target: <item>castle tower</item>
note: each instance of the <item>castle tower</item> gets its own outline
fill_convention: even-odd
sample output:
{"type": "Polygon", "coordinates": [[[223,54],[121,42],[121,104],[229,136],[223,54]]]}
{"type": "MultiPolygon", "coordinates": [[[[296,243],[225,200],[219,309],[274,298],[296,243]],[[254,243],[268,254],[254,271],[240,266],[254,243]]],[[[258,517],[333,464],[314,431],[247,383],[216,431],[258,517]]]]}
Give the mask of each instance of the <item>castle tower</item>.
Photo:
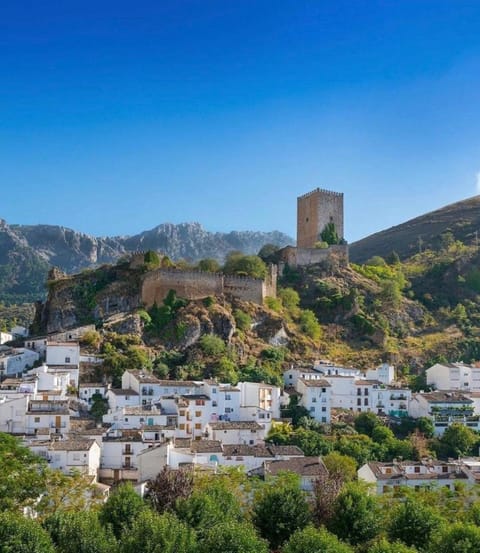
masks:
{"type": "Polygon", "coordinates": [[[297,248],[313,248],[316,242],[320,240],[319,236],[328,223],[334,223],[339,238],[344,238],[343,193],[338,193],[317,188],[310,192],[297,198],[297,248]]]}

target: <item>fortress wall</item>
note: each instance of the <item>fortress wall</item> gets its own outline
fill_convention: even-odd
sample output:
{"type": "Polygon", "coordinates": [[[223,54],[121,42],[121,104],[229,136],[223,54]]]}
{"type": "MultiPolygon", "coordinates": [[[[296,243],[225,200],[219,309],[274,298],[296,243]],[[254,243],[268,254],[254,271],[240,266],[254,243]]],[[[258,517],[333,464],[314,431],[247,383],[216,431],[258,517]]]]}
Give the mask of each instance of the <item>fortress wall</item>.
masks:
{"type": "Polygon", "coordinates": [[[298,248],[296,254],[296,265],[302,266],[320,263],[325,260],[328,260],[332,255],[336,255],[342,259],[344,259],[346,265],[348,262],[348,245],[335,245],[325,249],[305,248],[298,248]]]}
{"type": "Polygon", "coordinates": [[[230,295],[243,301],[250,301],[259,304],[263,304],[264,294],[264,281],[261,279],[255,279],[247,277],[242,277],[229,275],[225,275],[224,280],[224,291],[226,295],[230,295]]]}
{"type": "Polygon", "coordinates": [[[210,296],[217,296],[222,294],[224,289],[223,282],[224,277],[222,274],[197,271],[185,271],[177,270],[159,269],[150,272],[145,276],[142,287],[142,302],[148,307],[152,306],[155,301],[159,306],[168,293],[171,289],[175,290],[178,296],[191,300],[200,299],[210,296]]]}
{"type": "Polygon", "coordinates": [[[175,290],[178,296],[192,300],[202,299],[208,296],[214,296],[229,295],[244,301],[250,301],[261,305],[266,296],[276,297],[277,267],[272,265],[265,280],[246,277],[226,275],[199,271],[186,271],[171,269],[157,269],[146,274],[143,280],[141,296],[142,303],[150,307],[156,302],[159,306],[170,290],[175,290]]]}

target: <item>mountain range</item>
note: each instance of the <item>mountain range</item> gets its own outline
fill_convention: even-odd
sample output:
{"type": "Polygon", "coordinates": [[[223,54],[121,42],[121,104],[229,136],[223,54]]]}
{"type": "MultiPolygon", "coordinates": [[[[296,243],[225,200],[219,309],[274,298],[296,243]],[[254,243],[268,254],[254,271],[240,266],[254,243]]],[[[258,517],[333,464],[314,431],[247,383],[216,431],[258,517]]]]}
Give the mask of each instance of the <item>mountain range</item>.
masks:
{"type": "Polygon", "coordinates": [[[113,263],[130,252],[149,250],[159,251],[175,260],[183,259],[192,262],[205,258],[213,258],[221,262],[230,251],[238,250],[248,254],[257,253],[263,245],[270,243],[281,247],[295,242],[292,238],[280,232],[233,231],[228,233],[210,232],[204,229],[199,223],[161,224],[154,228],[133,236],[117,237],[95,237],[60,226],[48,225],[11,225],[0,219],[0,302],[9,303],[18,303],[35,300],[45,296],[45,283],[49,268],[55,266],[67,273],[73,273],[106,263],[113,263]]]}

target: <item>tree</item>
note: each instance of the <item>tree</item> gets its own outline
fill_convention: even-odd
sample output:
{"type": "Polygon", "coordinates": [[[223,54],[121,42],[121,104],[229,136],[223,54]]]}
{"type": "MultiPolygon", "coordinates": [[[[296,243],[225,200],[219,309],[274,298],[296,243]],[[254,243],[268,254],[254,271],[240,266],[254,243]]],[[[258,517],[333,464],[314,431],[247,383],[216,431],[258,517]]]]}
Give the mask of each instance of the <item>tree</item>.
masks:
{"type": "Polygon", "coordinates": [[[355,461],[351,457],[335,452],[331,452],[323,457],[323,461],[328,471],[329,477],[332,478],[339,483],[340,488],[344,483],[349,482],[355,479],[357,475],[357,469],[355,461]]]}
{"type": "Polygon", "coordinates": [[[480,541],[480,528],[472,524],[457,523],[450,526],[446,526],[442,532],[437,537],[431,547],[431,551],[437,553],[478,553],[480,541]]]}
{"type": "Polygon", "coordinates": [[[45,525],[50,534],[55,545],[58,553],[115,553],[117,549],[115,540],[110,529],[102,527],[98,519],[97,514],[93,511],[84,511],[82,512],[68,513],[62,512],[56,513],[46,520],[45,525]]]}
{"type": "Polygon", "coordinates": [[[333,534],[322,528],[318,529],[308,525],[306,528],[297,531],[291,536],[286,544],[282,549],[282,553],[353,553],[352,547],[342,542],[333,534]]]}
{"type": "Polygon", "coordinates": [[[337,231],[333,222],[328,222],[325,226],[321,233],[320,232],[320,237],[321,241],[325,242],[329,245],[335,245],[340,243],[340,239],[338,235],[337,231]]]}
{"type": "Polygon", "coordinates": [[[380,419],[372,412],[363,412],[356,417],[354,423],[355,430],[360,434],[364,434],[370,437],[372,437],[374,429],[381,424],[380,419]]]}
{"type": "Polygon", "coordinates": [[[189,469],[183,469],[173,470],[166,465],[158,474],[155,479],[148,481],[146,498],[150,501],[154,509],[159,513],[171,510],[175,507],[177,500],[187,498],[192,494],[194,482],[193,471],[189,469]]]}
{"type": "Polygon", "coordinates": [[[430,543],[435,533],[440,527],[442,519],[435,509],[425,504],[417,498],[407,497],[405,501],[397,505],[393,510],[387,525],[387,533],[390,540],[393,541],[399,540],[409,546],[413,546],[420,549],[426,548],[430,543]]]}
{"type": "Polygon", "coordinates": [[[384,258],[380,256],[376,255],[366,261],[364,265],[379,267],[385,267],[387,264],[384,258]]]}
{"type": "Polygon", "coordinates": [[[49,535],[41,526],[37,521],[12,512],[4,512],[0,514],[0,553],[56,553],[49,535]]]}
{"type": "Polygon", "coordinates": [[[433,422],[430,418],[426,417],[420,417],[416,422],[418,430],[427,438],[432,438],[434,435],[434,430],[435,430],[433,422]]]}
{"type": "Polygon", "coordinates": [[[308,336],[314,340],[318,340],[321,335],[321,327],[318,321],[314,312],[310,310],[302,310],[300,314],[299,321],[300,327],[303,332],[308,336]]]}
{"type": "Polygon", "coordinates": [[[376,498],[368,493],[366,487],[356,482],[352,482],[345,485],[335,501],[333,515],[330,521],[327,525],[328,529],[337,535],[340,539],[344,540],[353,545],[357,545],[365,542],[373,538],[379,533],[381,520],[379,508],[376,498]]]}
{"type": "Polygon", "coordinates": [[[452,457],[460,457],[465,456],[471,453],[473,446],[477,443],[478,437],[471,429],[459,423],[454,423],[447,427],[439,441],[440,448],[439,453],[443,458],[452,457]]]}
{"type": "Polygon", "coordinates": [[[205,354],[214,356],[219,355],[225,351],[226,347],[224,342],[219,336],[212,334],[204,334],[199,341],[200,346],[205,354]]]}
{"type": "Polygon", "coordinates": [[[210,528],[205,534],[198,547],[198,553],[268,553],[268,548],[266,542],[258,537],[253,527],[249,523],[241,522],[228,521],[226,522],[221,522],[210,528]]]}
{"type": "Polygon", "coordinates": [[[180,519],[196,530],[200,537],[204,536],[207,531],[221,522],[228,521],[240,522],[243,518],[243,514],[238,497],[228,486],[227,480],[215,478],[214,480],[208,480],[208,486],[195,490],[188,498],[177,500],[175,509],[177,514],[180,519]]]}
{"type": "Polygon", "coordinates": [[[293,532],[308,525],[311,519],[311,515],[305,494],[299,487],[299,483],[297,479],[291,483],[284,483],[281,487],[276,480],[266,486],[254,502],[253,509],[253,521],[263,538],[267,539],[272,549],[276,549],[288,539],[293,532]]]}
{"type": "Polygon", "coordinates": [[[245,331],[250,330],[252,323],[252,319],[249,314],[239,309],[235,309],[233,314],[235,319],[236,325],[240,330],[245,331]]]}
{"type": "Polygon", "coordinates": [[[417,549],[407,546],[400,542],[390,542],[383,538],[382,539],[373,544],[368,550],[368,553],[417,553],[417,549]]]}
{"type": "Polygon", "coordinates": [[[25,506],[32,505],[45,490],[46,472],[46,463],[38,456],[22,445],[18,439],[8,434],[0,433],[0,464],[1,468],[0,475],[0,510],[15,509],[19,510],[25,506]]]}
{"type": "Polygon", "coordinates": [[[266,244],[258,251],[258,256],[266,263],[275,263],[277,260],[277,254],[280,248],[273,244],[266,244]]]}
{"type": "Polygon", "coordinates": [[[283,305],[288,311],[292,313],[292,315],[296,315],[300,302],[300,298],[298,292],[292,288],[281,288],[278,292],[278,296],[281,300],[283,305]]]}
{"type": "Polygon", "coordinates": [[[130,526],[136,518],[146,507],[144,502],[141,497],[137,494],[131,484],[121,484],[109,497],[99,513],[100,520],[103,525],[110,525],[115,536],[119,538],[124,530],[130,526]]]}
{"type": "Polygon", "coordinates": [[[96,422],[101,422],[103,417],[108,411],[108,402],[100,393],[96,393],[92,395],[92,403],[90,409],[90,414],[95,418],[96,422]]]}
{"type": "Polygon", "coordinates": [[[98,506],[103,503],[103,499],[98,492],[97,488],[91,483],[91,477],[79,472],[67,475],[58,470],[47,470],[45,474],[45,483],[46,491],[35,505],[35,510],[39,520],[43,520],[56,513],[65,512],[77,512],[98,506]]]}
{"type": "Polygon", "coordinates": [[[148,510],[141,512],[132,522],[129,528],[126,529],[121,541],[120,553],[191,553],[196,550],[196,542],[195,533],[187,525],[182,522],[172,513],[165,513],[161,515],[148,510]]]}
{"type": "Polygon", "coordinates": [[[144,253],[144,262],[148,269],[150,270],[159,267],[161,262],[159,256],[157,252],[152,250],[150,250],[144,253]]]}
{"type": "Polygon", "coordinates": [[[220,270],[220,266],[218,262],[214,259],[212,258],[205,258],[207,259],[203,259],[198,262],[198,269],[202,271],[209,272],[219,272],[220,270]]]}
{"type": "Polygon", "coordinates": [[[266,277],[267,271],[266,265],[262,259],[255,255],[245,255],[240,252],[232,252],[227,256],[223,271],[227,274],[246,276],[254,278],[264,279],[266,277]]]}

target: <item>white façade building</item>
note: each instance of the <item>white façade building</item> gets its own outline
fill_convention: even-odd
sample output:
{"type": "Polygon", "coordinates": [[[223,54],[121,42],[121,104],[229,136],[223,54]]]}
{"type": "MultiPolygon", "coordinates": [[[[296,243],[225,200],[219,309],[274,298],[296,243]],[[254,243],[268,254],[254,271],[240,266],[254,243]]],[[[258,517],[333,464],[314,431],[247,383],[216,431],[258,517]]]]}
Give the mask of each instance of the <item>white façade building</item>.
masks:
{"type": "Polygon", "coordinates": [[[297,383],[297,391],[300,395],[299,402],[309,413],[312,418],[321,423],[330,423],[331,419],[331,387],[329,383],[326,379],[300,379],[297,383]]]}
{"type": "Polygon", "coordinates": [[[241,444],[252,445],[263,444],[265,439],[265,428],[261,425],[254,421],[221,421],[217,422],[211,422],[207,425],[205,434],[212,440],[217,440],[224,444],[241,444]]]}
{"type": "Polygon", "coordinates": [[[137,391],[133,389],[129,388],[125,389],[109,388],[106,394],[106,398],[108,402],[109,409],[113,412],[117,411],[125,407],[136,407],[140,406],[140,397],[137,391]]]}
{"type": "Polygon", "coordinates": [[[46,361],[47,365],[56,366],[74,366],[78,367],[80,363],[80,347],[78,342],[52,342],[48,341],[46,348],[46,361]]]}
{"type": "Polygon", "coordinates": [[[357,470],[358,479],[374,486],[375,492],[379,494],[391,492],[403,486],[417,490],[424,487],[446,487],[453,490],[457,481],[469,483],[469,476],[458,462],[445,462],[429,459],[417,461],[368,462],[357,470]]]}
{"type": "Polygon", "coordinates": [[[367,380],[376,380],[387,386],[392,384],[395,380],[395,367],[386,363],[383,364],[373,369],[368,369],[365,375],[367,380]]]}
{"type": "Polygon", "coordinates": [[[109,385],[101,383],[80,383],[78,387],[78,396],[79,400],[84,401],[87,405],[91,405],[92,401],[92,397],[95,395],[99,395],[103,398],[106,399],[107,390],[109,389],[109,385]]]}
{"type": "Polygon", "coordinates": [[[434,391],[436,392],[421,393],[413,394],[409,407],[409,415],[414,418],[427,417],[431,419],[434,425],[435,436],[442,435],[446,428],[454,423],[458,423],[468,427],[476,431],[480,430],[480,417],[474,413],[475,406],[473,400],[459,392],[454,392],[434,391]]]}
{"type": "Polygon", "coordinates": [[[28,394],[8,398],[0,395],[0,432],[16,434],[22,434],[26,432],[26,413],[28,408],[29,398],[28,394]]]}
{"type": "Polygon", "coordinates": [[[0,377],[19,375],[23,373],[27,369],[31,368],[39,359],[39,355],[37,352],[24,348],[4,348],[0,350],[0,377]]]}
{"type": "Polygon", "coordinates": [[[100,463],[101,450],[97,442],[92,439],[68,439],[44,442],[38,441],[34,441],[27,444],[30,450],[43,458],[47,460],[50,468],[59,470],[68,475],[74,472],[79,472],[91,476],[97,477],[97,473],[100,463]]]}
{"type": "Polygon", "coordinates": [[[426,370],[427,384],[437,390],[456,391],[464,392],[465,391],[476,392],[480,391],[480,367],[472,366],[461,363],[438,363],[426,370]]]}

